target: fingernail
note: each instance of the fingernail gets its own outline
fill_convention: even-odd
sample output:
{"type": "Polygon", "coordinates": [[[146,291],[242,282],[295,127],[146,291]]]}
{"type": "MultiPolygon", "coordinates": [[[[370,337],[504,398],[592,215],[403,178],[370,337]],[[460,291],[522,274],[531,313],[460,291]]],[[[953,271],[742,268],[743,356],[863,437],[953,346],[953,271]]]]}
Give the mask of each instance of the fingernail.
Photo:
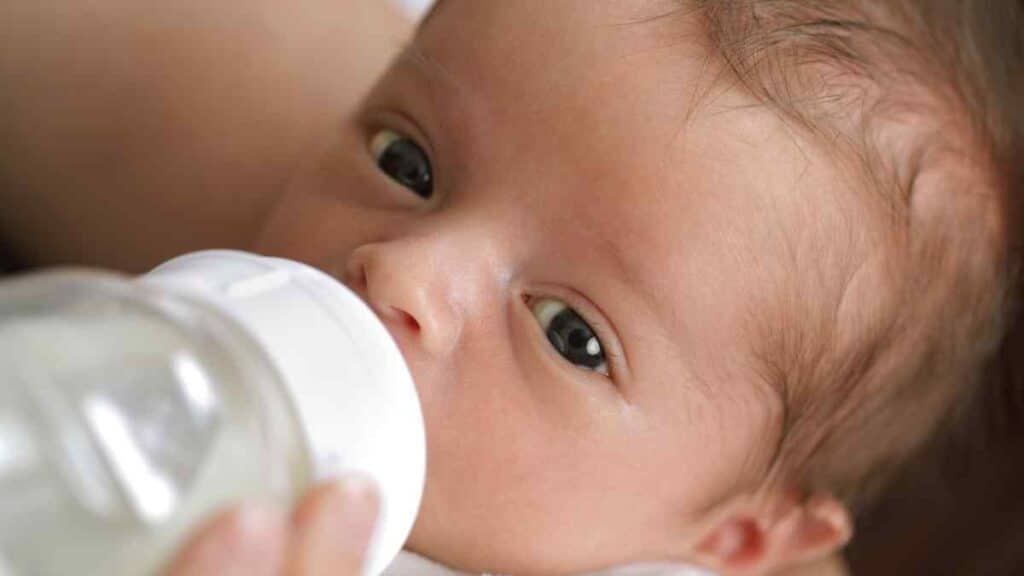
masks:
{"type": "Polygon", "coordinates": [[[369,477],[359,474],[349,474],[338,481],[338,487],[343,503],[343,509],[338,511],[341,515],[341,519],[345,520],[339,528],[343,528],[352,537],[365,537],[365,541],[369,540],[376,522],[378,503],[377,489],[375,484],[369,477]]]}
{"type": "Polygon", "coordinates": [[[279,508],[264,504],[252,504],[238,509],[231,515],[231,521],[237,526],[237,530],[246,535],[255,535],[262,536],[268,533],[276,533],[280,528],[284,515],[279,508]]]}
{"type": "Polygon", "coordinates": [[[312,575],[346,573],[361,573],[363,559],[375,527],[377,512],[377,493],[374,483],[363,475],[347,475],[335,482],[322,486],[307,498],[298,515],[300,536],[302,544],[299,552],[297,573],[312,575]]]}
{"type": "Polygon", "coordinates": [[[338,480],[337,482],[339,489],[347,500],[354,504],[360,503],[364,504],[375,505],[377,490],[375,483],[371,478],[361,473],[349,473],[338,480]]]}
{"type": "Polygon", "coordinates": [[[343,546],[363,550],[371,538],[376,521],[377,511],[377,490],[372,480],[363,475],[353,474],[337,480],[335,484],[327,487],[323,495],[322,507],[315,522],[317,535],[328,540],[322,543],[332,546],[343,546]]]}

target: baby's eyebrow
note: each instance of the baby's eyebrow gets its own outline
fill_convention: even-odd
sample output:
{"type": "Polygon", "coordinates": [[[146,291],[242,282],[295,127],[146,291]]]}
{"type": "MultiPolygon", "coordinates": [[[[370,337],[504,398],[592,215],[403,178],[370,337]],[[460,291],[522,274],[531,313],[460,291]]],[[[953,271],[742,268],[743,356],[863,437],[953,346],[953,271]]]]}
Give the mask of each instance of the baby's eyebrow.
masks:
{"type": "Polygon", "coordinates": [[[610,276],[618,279],[627,290],[631,291],[648,310],[663,319],[676,317],[669,305],[663,298],[643,269],[635,265],[635,257],[631,256],[624,245],[608,235],[601,234],[596,236],[603,258],[604,263],[608,268],[610,276]]]}
{"type": "Polygon", "coordinates": [[[405,73],[413,75],[429,93],[434,107],[449,114],[457,113],[464,121],[471,120],[471,123],[478,124],[482,122],[486,111],[485,100],[473,86],[432,56],[421,45],[416,38],[401,53],[395,63],[394,69],[404,69],[405,73]]]}
{"type": "MultiPolygon", "coordinates": [[[[458,110],[463,119],[478,117],[473,124],[480,125],[483,111],[480,106],[481,101],[471,85],[464,81],[426,51],[415,39],[401,54],[396,64],[419,77],[433,96],[435,104],[439,109],[458,110]]],[[[620,238],[605,234],[595,234],[590,238],[591,246],[599,254],[608,274],[619,279],[631,287],[651,310],[661,311],[664,305],[658,297],[650,281],[643,276],[634,264],[635,256],[631,254],[620,238]]]]}
{"type": "Polygon", "coordinates": [[[414,41],[405,48],[400,57],[400,63],[404,64],[413,68],[420,74],[429,79],[433,79],[436,75],[451,81],[450,73],[439,63],[427,54],[417,42],[414,41]]]}

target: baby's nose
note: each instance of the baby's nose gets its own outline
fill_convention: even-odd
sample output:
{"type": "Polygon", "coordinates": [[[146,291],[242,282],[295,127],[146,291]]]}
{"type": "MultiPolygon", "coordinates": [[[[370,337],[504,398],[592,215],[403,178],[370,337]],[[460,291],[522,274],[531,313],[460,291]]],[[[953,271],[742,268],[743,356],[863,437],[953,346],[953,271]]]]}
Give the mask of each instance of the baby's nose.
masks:
{"type": "Polygon", "coordinates": [[[364,297],[368,303],[391,328],[402,333],[395,338],[412,340],[430,355],[439,356],[450,354],[456,345],[462,330],[462,316],[454,301],[452,278],[445,276],[429,246],[425,246],[416,240],[402,240],[361,246],[352,253],[346,267],[347,283],[364,297]]]}

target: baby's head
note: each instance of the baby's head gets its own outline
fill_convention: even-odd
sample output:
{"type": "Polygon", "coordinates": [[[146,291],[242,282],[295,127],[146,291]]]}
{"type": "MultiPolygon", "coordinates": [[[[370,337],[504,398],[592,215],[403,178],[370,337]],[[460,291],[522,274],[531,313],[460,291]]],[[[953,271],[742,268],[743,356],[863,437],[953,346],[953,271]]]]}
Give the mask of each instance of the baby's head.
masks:
{"type": "MultiPolygon", "coordinates": [[[[260,249],[308,261],[334,272],[368,300],[386,320],[412,367],[425,411],[429,457],[425,499],[409,547],[457,568],[519,574],[581,571],[635,560],[690,559],[727,572],[762,573],[836,550],[851,536],[850,515],[970,392],[972,376],[996,339],[1008,276],[1002,135],[994,81],[969,18],[941,11],[963,2],[833,1],[592,0],[442,1],[354,118],[346,119],[333,143],[297,177],[273,212],[260,249]]],[[[1014,26],[1009,2],[990,23],[1014,26]]]]}

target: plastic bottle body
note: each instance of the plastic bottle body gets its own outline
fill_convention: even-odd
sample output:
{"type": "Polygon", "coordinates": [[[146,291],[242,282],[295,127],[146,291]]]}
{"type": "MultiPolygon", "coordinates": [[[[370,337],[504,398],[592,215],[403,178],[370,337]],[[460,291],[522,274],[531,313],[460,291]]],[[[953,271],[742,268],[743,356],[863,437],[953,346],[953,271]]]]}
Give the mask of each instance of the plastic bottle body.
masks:
{"type": "Polygon", "coordinates": [[[257,344],[229,318],[199,301],[94,272],[64,272],[29,276],[0,284],[0,568],[18,576],[77,574],[132,575],[158,572],[195,526],[210,514],[234,502],[256,499],[288,503],[309,483],[310,473],[297,422],[274,367],[257,344]]]}

